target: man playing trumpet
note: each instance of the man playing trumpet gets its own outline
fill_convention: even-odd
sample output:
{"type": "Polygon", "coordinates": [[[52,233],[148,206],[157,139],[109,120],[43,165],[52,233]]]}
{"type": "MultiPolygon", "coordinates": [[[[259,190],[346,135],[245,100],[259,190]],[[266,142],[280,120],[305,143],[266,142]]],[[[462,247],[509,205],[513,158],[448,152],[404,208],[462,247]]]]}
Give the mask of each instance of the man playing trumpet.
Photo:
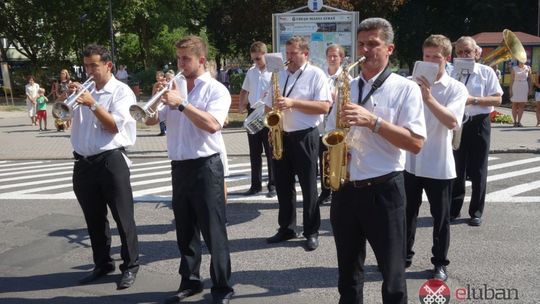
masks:
{"type": "Polygon", "coordinates": [[[130,163],[125,154],[125,147],[133,145],[136,139],[136,121],[130,116],[129,108],[136,103],[135,95],[127,85],[115,79],[112,73],[111,53],[102,46],[91,44],[83,50],[85,72],[95,81],[95,90],[91,93],[86,91],[77,99],[78,107],[74,110],[71,137],[75,162],[73,176],[74,191],[85,217],[91,242],[95,267],[91,273],[80,281],[81,284],[89,283],[113,271],[115,267],[110,255],[111,243],[111,233],[107,216],[107,205],[116,221],[121,241],[121,256],[124,263],[119,267],[123,274],[117,289],[129,288],[134,282],[139,268],[138,257],[138,242],[134,217],[134,204],[130,179],[130,163]]]}
{"type": "Polygon", "coordinates": [[[202,250],[200,235],[202,234],[211,256],[210,272],[213,285],[211,291],[215,303],[228,303],[234,292],[229,282],[231,271],[230,255],[226,227],[224,181],[224,168],[219,155],[226,151],[221,133],[231,102],[231,98],[227,88],[213,78],[206,69],[207,59],[207,45],[200,37],[188,36],[176,42],[177,66],[187,81],[187,98],[183,98],[174,81],[170,90],[164,93],[162,100],[165,105],[156,115],[146,120],[147,125],[157,124],[162,116],[168,123],[167,138],[168,152],[172,168],[172,186],[173,190],[172,203],[177,233],[177,238],[181,259],[179,270],[181,277],[180,286],[176,294],[166,300],[166,303],[177,303],[185,298],[203,292],[203,280],[200,273],[202,250]]]}

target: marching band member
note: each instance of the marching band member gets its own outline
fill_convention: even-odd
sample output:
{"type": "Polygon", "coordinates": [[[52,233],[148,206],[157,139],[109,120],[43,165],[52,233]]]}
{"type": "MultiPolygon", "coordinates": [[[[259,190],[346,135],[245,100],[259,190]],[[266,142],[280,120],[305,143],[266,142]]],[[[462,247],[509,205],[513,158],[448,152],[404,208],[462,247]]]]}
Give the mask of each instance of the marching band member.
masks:
{"type": "Polygon", "coordinates": [[[405,179],[407,222],[407,253],[406,268],[411,265],[414,253],[413,249],[418,215],[422,200],[422,193],[424,189],[430,205],[431,214],[433,218],[433,241],[431,262],[434,266],[433,277],[445,281],[448,277],[446,267],[449,263],[447,255],[450,241],[450,209],[451,187],[452,180],[456,177],[455,166],[452,149],[452,129],[460,126],[468,94],[467,90],[462,83],[450,77],[446,72],[445,67],[452,54],[452,46],[450,40],[442,35],[431,35],[423,42],[423,61],[439,64],[439,68],[435,83],[431,84],[425,77],[421,76],[417,81],[420,87],[424,104],[424,114],[428,138],[419,154],[407,153],[405,179]]]}
{"type": "MultiPolygon", "coordinates": [[[[267,243],[277,243],[296,238],[296,202],[295,175],[297,175],[302,190],[303,202],[303,222],[304,230],[303,234],[306,239],[306,250],[311,251],[316,249],[319,245],[318,232],[320,225],[320,210],[317,201],[317,165],[319,134],[317,127],[323,121],[323,114],[327,113],[331,104],[331,95],[325,74],[322,70],[308,63],[309,51],[309,44],[303,37],[294,36],[286,42],[286,57],[289,62],[287,70],[279,72],[279,87],[282,91],[275,104],[283,113],[283,156],[281,160],[274,160],[276,187],[279,205],[278,223],[279,227],[278,232],[273,236],[267,239],[267,243]]],[[[265,100],[268,111],[272,107],[273,91],[271,89],[265,100]]]]}
{"type": "MultiPolygon", "coordinates": [[[[472,185],[471,198],[469,208],[470,219],[468,224],[472,226],[480,226],[482,222],[482,217],[485,201],[487,178],[487,170],[491,128],[490,115],[495,106],[501,105],[503,91],[499,83],[496,73],[488,66],[474,62],[474,71],[462,80],[467,88],[469,93],[466,104],[465,115],[468,119],[463,123],[460,148],[454,152],[457,177],[454,181],[452,187],[451,219],[458,218],[465,198],[465,186],[466,176],[470,177],[472,185]]],[[[456,41],[455,46],[457,58],[471,58],[475,59],[478,51],[476,42],[472,37],[464,36],[456,41]]]]}
{"type": "Polygon", "coordinates": [[[148,125],[158,124],[160,116],[165,116],[167,123],[167,145],[172,168],[172,185],[173,189],[172,204],[176,226],[178,246],[181,256],[179,271],[181,278],[180,287],[175,295],[167,299],[165,303],[177,303],[185,298],[203,292],[203,281],[200,275],[200,266],[202,252],[200,234],[202,234],[211,256],[210,271],[213,285],[211,291],[215,303],[228,303],[234,293],[233,289],[230,285],[231,265],[226,227],[224,181],[224,168],[220,157],[225,148],[221,132],[231,103],[231,98],[227,88],[220,83],[206,70],[207,58],[207,44],[198,36],[188,36],[175,43],[178,65],[187,81],[187,98],[183,99],[174,82],[172,89],[164,94],[163,99],[164,106],[157,114],[146,121],[148,125]]]}
{"type": "Polygon", "coordinates": [[[139,268],[138,258],[139,254],[134,214],[134,204],[130,179],[130,163],[125,154],[125,147],[133,145],[136,139],[136,121],[130,116],[129,107],[137,103],[135,95],[127,85],[117,80],[112,74],[112,54],[102,46],[93,44],[86,47],[83,52],[85,70],[95,83],[95,91],[91,93],[87,91],[78,98],[79,107],[74,110],[71,137],[75,160],[73,179],[74,192],[84,213],[91,242],[95,267],[91,273],[79,282],[83,284],[91,282],[113,271],[115,267],[110,255],[111,233],[107,216],[107,205],[116,221],[121,241],[121,256],[124,262],[119,268],[123,273],[117,289],[129,288],[134,282],[139,268]]]}
{"type": "MultiPolygon", "coordinates": [[[[344,105],[339,118],[350,126],[348,141],[350,145],[350,158],[349,165],[350,181],[342,185],[339,191],[333,192],[330,214],[337,252],[339,276],[338,285],[340,296],[339,304],[354,303],[363,303],[364,263],[366,255],[366,240],[370,243],[383,276],[382,295],[382,303],[407,303],[407,291],[405,277],[405,254],[406,234],[405,191],[402,171],[405,165],[405,150],[417,154],[422,147],[426,134],[421,93],[417,84],[391,72],[389,68],[389,58],[394,50],[392,25],[386,20],[381,18],[367,18],[360,23],[357,34],[357,47],[360,56],[366,56],[360,75],[350,83],[351,102],[344,105]]],[[[330,113],[327,124],[327,131],[335,127],[335,113],[330,113]]]]}
{"type": "MultiPolygon", "coordinates": [[[[265,58],[264,56],[267,52],[267,47],[263,42],[257,41],[252,44],[250,48],[250,56],[255,65],[247,71],[240,94],[239,112],[243,112],[247,106],[248,116],[255,110],[254,105],[257,101],[261,100],[267,95],[270,88],[271,78],[271,72],[267,71],[265,58]]],[[[250,154],[251,172],[251,188],[243,195],[252,195],[261,191],[262,187],[262,157],[263,147],[266,156],[268,172],[268,190],[267,197],[274,197],[276,194],[275,190],[274,173],[272,158],[272,154],[268,139],[268,127],[263,127],[260,131],[255,134],[248,134],[248,141],[250,154]]]]}

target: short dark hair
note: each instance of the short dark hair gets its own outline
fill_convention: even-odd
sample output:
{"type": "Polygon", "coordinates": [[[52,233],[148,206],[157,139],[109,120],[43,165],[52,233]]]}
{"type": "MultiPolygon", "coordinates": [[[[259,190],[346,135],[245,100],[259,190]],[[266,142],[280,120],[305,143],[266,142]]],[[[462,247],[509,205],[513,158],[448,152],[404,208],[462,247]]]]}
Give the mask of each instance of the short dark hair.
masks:
{"type": "Polygon", "coordinates": [[[384,42],[388,44],[392,44],[394,39],[394,32],[392,26],[389,21],[383,18],[373,17],[375,18],[368,18],[363,20],[359,25],[357,30],[357,34],[363,31],[379,30],[379,34],[384,42]]]}
{"type": "Polygon", "coordinates": [[[112,61],[112,57],[110,52],[108,49],[101,45],[95,44],[90,44],[85,47],[83,51],[83,56],[85,57],[89,57],[93,55],[99,55],[101,59],[101,61],[105,62],[112,61]]]}

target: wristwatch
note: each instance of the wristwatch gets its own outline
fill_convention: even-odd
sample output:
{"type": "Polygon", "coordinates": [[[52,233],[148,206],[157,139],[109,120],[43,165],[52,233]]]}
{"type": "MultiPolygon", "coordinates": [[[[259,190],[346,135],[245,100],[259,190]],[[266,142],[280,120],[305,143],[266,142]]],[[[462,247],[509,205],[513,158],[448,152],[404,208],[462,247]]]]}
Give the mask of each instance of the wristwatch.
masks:
{"type": "Polygon", "coordinates": [[[377,117],[376,120],[375,125],[372,131],[374,133],[378,133],[381,127],[382,123],[382,119],[379,117],[377,117]]]}
{"type": "Polygon", "coordinates": [[[179,104],[178,109],[181,113],[184,110],[187,105],[189,105],[189,101],[188,103],[187,99],[184,99],[180,105],[179,104]]]}
{"type": "Polygon", "coordinates": [[[477,98],[474,98],[473,101],[473,105],[477,105],[479,102],[477,98]]]}
{"type": "Polygon", "coordinates": [[[98,104],[99,103],[95,102],[90,106],[90,110],[93,112],[95,112],[98,106],[98,104]]]}

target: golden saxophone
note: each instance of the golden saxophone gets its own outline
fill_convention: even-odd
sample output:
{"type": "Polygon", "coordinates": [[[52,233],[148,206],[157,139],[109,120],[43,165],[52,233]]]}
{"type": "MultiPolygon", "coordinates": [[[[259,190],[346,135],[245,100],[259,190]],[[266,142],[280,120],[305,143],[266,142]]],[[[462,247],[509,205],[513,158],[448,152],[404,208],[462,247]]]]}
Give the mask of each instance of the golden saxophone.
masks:
{"type": "Polygon", "coordinates": [[[339,190],[340,186],[349,179],[348,172],[348,148],[346,144],[346,137],[348,132],[348,128],[344,124],[339,118],[340,113],[344,105],[350,101],[350,88],[349,73],[355,66],[364,62],[366,58],[362,57],[355,62],[346,66],[338,77],[337,86],[338,90],[337,94],[338,98],[334,104],[336,117],[336,124],[335,129],[328,132],[323,135],[322,140],[323,144],[329,148],[323,154],[323,185],[334,191],[339,190]]]}
{"type": "MultiPolygon", "coordinates": [[[[271,77],[273,91],[272,102],[272,110],[265,115],[264,121],[264,125],[269,128],[269,142],[272,147],[272,158],[278,160],[282,159],[283,149],[283,117],[281,111],[277,106],[277,99],[281,96],[279,87],[278,74],[277,72],[273,72],[271,77]]],[[[285,66],[290,62],[284,62],[285,66]]]]}

